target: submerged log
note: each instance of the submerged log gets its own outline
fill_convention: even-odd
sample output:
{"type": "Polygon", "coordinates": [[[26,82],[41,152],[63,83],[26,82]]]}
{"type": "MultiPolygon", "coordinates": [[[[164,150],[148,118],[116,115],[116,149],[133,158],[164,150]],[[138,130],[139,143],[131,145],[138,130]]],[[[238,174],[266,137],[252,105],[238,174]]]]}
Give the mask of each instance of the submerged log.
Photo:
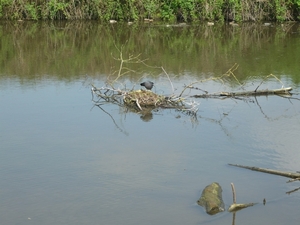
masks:
{"type": "Polygon", "coordinates": [[[211,184],[205,187],[205,188],[202,192],[202,194],[200,198],[197,202],[199,205],[205,207],[207,214],[213,215],[218,213],[224,211],[224,203],[222,199],[222,189],[220,185],[216,182],[215,182],[211,184]]]}
{"type": "Polygon", "coordinates": [[[277,175],[291,178],[296,179],[300,179],[300,173],[286,172],[275,170],[262,168],[256,167],[245,166],[236,164],[228,164],[228,165],[242,168],[249,169],[255,171],[267,173],[277,175]]]}

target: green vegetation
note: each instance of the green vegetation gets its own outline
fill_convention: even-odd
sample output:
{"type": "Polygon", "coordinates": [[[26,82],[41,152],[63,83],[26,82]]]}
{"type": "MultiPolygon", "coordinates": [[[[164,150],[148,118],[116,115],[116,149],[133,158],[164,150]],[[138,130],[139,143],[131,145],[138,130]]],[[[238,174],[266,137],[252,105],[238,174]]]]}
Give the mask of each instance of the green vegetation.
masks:
{"type": "Polygon", "coordinates": [[[19,20],[64,20],[87,19],[95,19],[105,21],[112,19],[122,21],[135,21],[149,18],[157,20],[174,21],[187,21],[220,20],[251,21],[272,20],[281,21],[300,20],[300,0],[205,0],[104,0],[50,0],[46,1],[38,0],[0,0],[0,19],[19,20]]]}

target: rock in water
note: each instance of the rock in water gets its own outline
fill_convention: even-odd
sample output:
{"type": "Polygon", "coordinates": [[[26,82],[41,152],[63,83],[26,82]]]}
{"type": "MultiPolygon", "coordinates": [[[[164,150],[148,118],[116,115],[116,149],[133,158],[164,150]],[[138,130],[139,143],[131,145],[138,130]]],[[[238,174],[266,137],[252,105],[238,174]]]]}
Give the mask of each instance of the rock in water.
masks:
{"type": "Polygon", "coordinates": [[[213,215],[218,213],[224,211],[224,203],[222,199],[222,189],[220,185],[216,182],[215,182],[211,184],[205,187],[205,188],[202,192],[202,194],[200,198],[197,202],[199,205],[205,207],[207,214],[213,215]]]}

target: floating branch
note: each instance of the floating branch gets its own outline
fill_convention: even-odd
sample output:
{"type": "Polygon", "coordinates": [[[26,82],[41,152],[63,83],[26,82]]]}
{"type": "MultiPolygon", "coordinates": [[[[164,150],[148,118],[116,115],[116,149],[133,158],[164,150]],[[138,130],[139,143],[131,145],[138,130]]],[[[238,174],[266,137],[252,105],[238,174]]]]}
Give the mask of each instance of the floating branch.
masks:
{"type": "Polygon", "coordinates": [[[211,94],[205,93],[207,94],[198,95],[194,95],[190,97],[200,98],[219,97],[247,97],[252,96],[271,95],[282,95],[285,97],[289,97],[293,95],[289,92],[293,89],[290,87],[286,88],[275,89],[267,90],[269,89],[261,90],[248,91],[236,92],[222,92],[211,94]]]}
{"type": "Polygon", "coordinates": [[[286,88],[275,89],[267,90],[269,89],[261,90],[250,91],[236,92],[220,92],[220,96],[234,97],[237,96],[249,96],[266,95],[272,95],[277,94],[275,95],[280,95],[284,94],[285,95],[290,94],[288,95],[292,96],[290,92],[293,89],[290,87],[286,88]]]}
{"type": "Polygon", "coordinates": [[[299,188],[297,188],[291,191],[287,192],[286,193],[286,194],[290,194],[299,190],[300,190],[300,186],[299,188]]]}
{"type": "Polygon", "coordinates": [[[202,80],[194,82],[186,86],[180,95],[181,96],[184,91],[189,88],[190,89],[199,90],[203,92],[204,92],[204,94],[196,95],[191,96],[191,97],[198,98],[213,98],[228,97],[232,98],[245,97],[253,96],[270,95],[279,95],[283,97],[291,97],[292,95],[290,91],[293,89],[290,87],[285,88],[283,82],[278,78],[275,75],[271,74],[265,77],[255,89],[251,91],[226,92],[222,92],[210,93],[207,91],[200,88],[193,86],[198,83],[202,83],[208,81],[218,81],[223,83],[224,85],[225,80],[223,80],[227,77],[231,77],[234,80],[239,84],[242,89],[244,85],[245,84],[241,84],[240,82],[234,74],[233,72],[238,69],[238,64],[234,64],[226,73],[218,77],[215,77],[202,80]],[[277,89],[270,89],[258,90],[261,85],[270,77],[272,77],[280,83],[281,83],[282,87],[283,88],[277,89]]]}
{"type": "MultiPolygon", "coordinates": [[[[248,169],[255,171],[277,175],[291,178],[293,179],[288,180],[287,183],[295,181],[299,181],[300,179],[300,174],[299,172],[293,173],[295,172],[286,172],[275,170],[262,168],[256,167],[245,166],[236,164],[229,164],[227,165],[248,169]]],[[[300,188],[297,188],[291,191],[285,193],[287,194],[289,194],[291,193],[299,190],[300,188]]]]}
{"type": "Polygon", "coordinates": [[[256,167],[245,166],[236,164],[228,164],[228,165],[242,168],[249,169],[255,171],[266,173],[282,176],[287,177],[294,179],[300,179],[300,173],[286,172],[275,170],[262,168],[256,167]]]}
{"type": "Polygon", "coordinates": [[[253,206],[258,203],[243,203],[241,204],[233,204],[229,207],[228,211],[231,212],[235,212],[242,209],[252,206],[253,206]]]}

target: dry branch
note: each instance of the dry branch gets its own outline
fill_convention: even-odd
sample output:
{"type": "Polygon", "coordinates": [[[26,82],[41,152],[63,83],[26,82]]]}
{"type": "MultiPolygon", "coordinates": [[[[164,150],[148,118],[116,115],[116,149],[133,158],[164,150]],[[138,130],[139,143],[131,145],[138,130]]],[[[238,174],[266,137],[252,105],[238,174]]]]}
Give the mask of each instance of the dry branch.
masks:
{"type": "MultiPolygon", "coordinates": [[[[198,83],[203,83],[209,81],[222,81],[220,82],[224,83],[223,79],[226,77],[230,77],[231,76],[241,85],[237,78],[236,77],[233,72],[238,68],[238,64],[236,62],[226,73],[218,77],[212,77],[198,81],[193,82],[190,84],[185,86],[181,93],[178,95],[181,97],[187,88],[188,89],[193,89],[202,90],[198,88],[193,86],[194,85],[198,83]]],[[[207,91],[203,91],[206,93],[205,96],[208,96],[208,92],[207,91]]],[[[197,97],[197,95],[193,95],[195,96],[190,96],[193,97],[197,97]]]]}
{"type": "Polygon", "coordinates": [[[245,166],[236,164],[228,164],[228,165],[242,168],[249,169],[255,171],[266,173],[282,176],[287,177],[294,179],[299,179],[300,177],[300,173],[286,172],[275,170],[262,168],[256,167],[245,166]]]}
{"type": "Polygon", "coordinates": [[[253,206],[257,203],[245,203],[240,204],[233,204],[229,207],[228,211],[231,212],[235,212],[242,209],[252,206],[253,206]]]}
{"type": "Polygon", "coordinates": [[[204,94],[196,95],[191,96],[191,97],[198,98],[214,98],[227,97],[231,98],[244,97],[256,96],[267,95],[279,95],[285,97],[291,97],[292,95],[290,91],[293,89],[290,87],[285,88],[283,83],[279,78],[272,74],[268,75],[262,79],[262,80],[258,86],[253,90],[249,91],[229,92],[225,92],[210,93],[207,91],[194,86],[194,85],[198,83],[202,83],[208,81],[218,81],[223,83],[223,85],[225,81],[224,79],[228,77],[232,78],[233,80],[239,84],[242,89],[244,85],[243,83],[242,85],[233,72],[238,69],[238,64],[234,64],[226,73],[218,77],[215,77],[202,80],[194,82],[184,87],[184,89],[180,95],[178,96],[181,96],[185,90],[189,88],[190,89],[199,90],[204,92],[204,94]],[[261,85],[270,77],[273,78],[280,83],[281,83],[282,87],[283,88],[277,89],[270,89],[258,90],[261,85]]]}
{"type": "Polygon", "coordinates": [[[196,84],[203,83],[209,81],[215,81],[223,83],[229,78],[233,80],[242,87],[244,86],[242,85],[233,72],[237,69],[239,65],[235,64],[224,74],[217,77],[213,77],[193,82],[190,84],[185,86],[178,96],[174,93],[175,89],[169,75],[164,67],[153,67],[146,64],[144,60],[140,59],[140,53],[136,56],[130,55],[126,58],[124,58],[123,47],[119,48],[115,46],[119,53],[119,57],[112,57],[116,60],[120,62],[119,67],[107,77],[106,86],[99,88],[92,84],[92,89],[93,100],[97,106],[106,103],[111,103],[116,104],[122,107],[127,107],[131,109],[135,112],[140,112],[144,110],[159,108],[167,108],[179,110],[193,116],[197,114],[199,103],[190,98],[203,98],[216,97],[214,98],[227,97],[236,98],[240,96],[246,97],[255,95],[282,94],[280,95],[291,96],[290,92],[293,88],[285,88],[270,90],[257,90],[268,77],[273,77],[277,80],[282,83],[277,77],[271,74],[264,78],[262,82],[258,85],[254,91],[234,92],[222,92],[209,94],[209,92],[194,86],[196,84]],[[131,64],[137,64],[139,63],[149,67],[159,69],[163,72],[169,81],[172,89],[172,95],[166,96],[157,94],[151,91],[139,90],[134,90],[134,86],[130,89],[126,89],[125,85],[121,83],[125,76],[131,73],[135,73],[137,72],[125,66],[131,64]],[[205,94],[201,95],[192,95],[187,94],[184,99],[183,94],[187,89],[191,89],[204,91],[205,94]],[[120,84],[119,88],[116,87],[116,83],[120,84]]]}
{"type": "Polygon", "coordinates": [[[261,90],[250,91],[236,92],[221,92],[220,95],[221,96],[235,97],[236,96],[250,96],[267,95],[272,95],[277,94],[275,95],[280,95],[284,94],[284,95],[288,94],[291,95],[290,91],[293,89],[290,87],[286,88],[284,88],[268,90],[269,89],[261,90]]]}
{"type": "Polygon", "coordinates": [[[198,95],[194,95],[191,97],[200,98],[219,97],[247,97],[252,96],[271,95],[283,95],[286,97],[292,96],[293,95],[289,92],[293,89],[290,87],[286,88],[275,89],[267,90],[269,89],[261,90],[248,91],[236,92],[222,92],[211,94],[206,93],[206,94],[198,95]]]}

